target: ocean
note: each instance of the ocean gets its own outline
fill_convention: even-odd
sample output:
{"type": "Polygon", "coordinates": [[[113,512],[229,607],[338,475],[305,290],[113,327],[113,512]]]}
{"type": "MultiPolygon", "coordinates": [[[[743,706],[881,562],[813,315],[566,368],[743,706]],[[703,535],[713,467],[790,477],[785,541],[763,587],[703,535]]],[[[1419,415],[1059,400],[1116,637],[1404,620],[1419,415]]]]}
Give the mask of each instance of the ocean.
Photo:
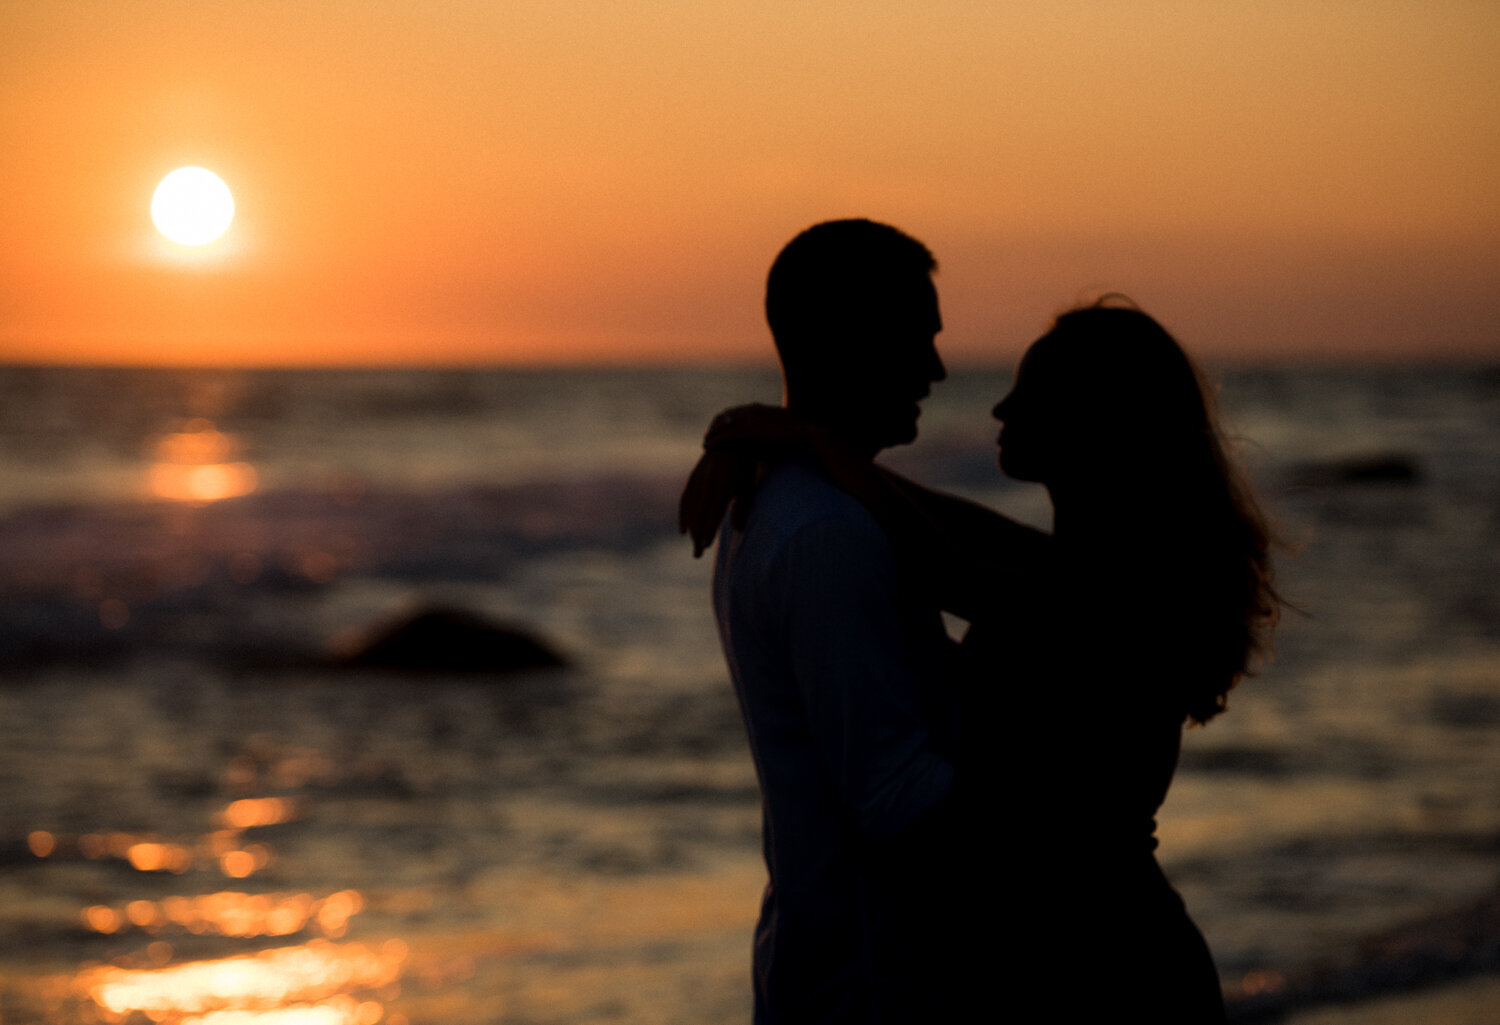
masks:
{"type": "MultiPolygon", "coordinates": [[[[172,370],[3,367],[0,383],[0,1021],[326,1025],[748,1021],[750,934],[762,881],[756,782],[708,608],[708,566],[675,531],[675,501],[710,415],[729,403],[778,400],[775,372],[742,369],[368,370],[172,370]]],[[[1278,562],[1282,592],[1295,604],[1278,629],[1275,660],[1231,694],[1229,713],[1186,735],[1182,765],[1159,820],[1160,860],[1211,944],[1236,1020],[1494,1022],[1500,987],[1500,371],[1492,369],[1324,369],[1263,367],[1221,374],[1225,416],[1288,546],[1278,562]]],[[[924,406],[920,440],[887,460],[916,478],[1045,526],[1046,494],[997,474],[989,409],[1009,385],[1004,370],[957,369],[924,406]]],[[[1027,837],[997,809],[997,851],[1027,837]]],[[[1083,973],[1109,951],[1073,951],[1083,973]]],[[[1061,753],[1069,742],[1066,723],[1046,723],[1061,753]]]]}

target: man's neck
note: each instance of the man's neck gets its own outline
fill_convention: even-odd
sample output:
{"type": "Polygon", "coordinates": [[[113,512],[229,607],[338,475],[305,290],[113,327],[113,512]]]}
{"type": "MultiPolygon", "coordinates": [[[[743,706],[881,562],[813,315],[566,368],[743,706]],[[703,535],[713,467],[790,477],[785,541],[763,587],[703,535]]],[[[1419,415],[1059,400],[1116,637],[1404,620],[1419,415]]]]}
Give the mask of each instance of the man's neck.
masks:
{"type": "Polygon", "coordinates": [[[881,446],[870,441],[866,433],[855,429],[857,425],[851,422],[851,418],[841,412],[819,404],[799,401],[795,395],[786,395],[783,404],[785,408],[817,426],[837,440],[849,453],[867,461],[872,461],[881,450],[881,446]]]}

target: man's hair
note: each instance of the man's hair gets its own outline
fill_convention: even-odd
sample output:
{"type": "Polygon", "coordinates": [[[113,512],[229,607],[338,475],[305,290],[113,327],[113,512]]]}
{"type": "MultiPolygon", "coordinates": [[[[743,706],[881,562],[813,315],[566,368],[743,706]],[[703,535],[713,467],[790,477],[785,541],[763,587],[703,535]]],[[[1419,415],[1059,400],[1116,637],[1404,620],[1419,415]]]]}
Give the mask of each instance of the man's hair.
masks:
{"type": "Polygon", "coordinates": [[[767,282],[765,304],[767,318],[784,368],[809,356],[808,346],[826,345],[836,347],[855,334],[880,322],[893,292],[909,285],[915,276],[933,274],[938,264],[926,245],[889,225],[864,219],[826,221],[804,230],[784,247],[772,265],[767,282]]]}

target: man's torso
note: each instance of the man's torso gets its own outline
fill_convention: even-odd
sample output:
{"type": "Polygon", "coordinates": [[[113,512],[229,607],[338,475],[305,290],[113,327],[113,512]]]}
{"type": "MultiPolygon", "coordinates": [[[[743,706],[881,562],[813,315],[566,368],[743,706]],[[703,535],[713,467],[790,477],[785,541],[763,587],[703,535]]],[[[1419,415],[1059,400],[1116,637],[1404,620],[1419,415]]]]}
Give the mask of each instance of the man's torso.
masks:
{"type": "Polygon", "coordinates": [[[714,603],[723,645],[739,698],[763,794],[765,855],[771,878],[757,933],[758,1016],[770,1022],[795,1005],[799,1021],[867,1021],[872,977],[889,958],[889,932],[910,916],[902,904],[922,889],[924,879],[898,879],[870,859],[938,804],[952,787],[952,765],[938,752],[951,701],[936,670],[944,640],[935,608],[921,606],[904,585],[891,544],[867,510],[804,462],[774,465],[757,491],[745,532],[724,531],[715,568],[714,603]]]}

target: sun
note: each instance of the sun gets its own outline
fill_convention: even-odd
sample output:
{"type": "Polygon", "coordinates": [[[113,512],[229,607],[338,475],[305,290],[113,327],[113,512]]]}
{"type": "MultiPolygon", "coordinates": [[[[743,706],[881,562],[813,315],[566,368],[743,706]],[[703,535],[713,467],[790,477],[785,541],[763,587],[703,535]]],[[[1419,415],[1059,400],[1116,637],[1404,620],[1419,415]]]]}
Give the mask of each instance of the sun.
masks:
{"type": "Polygon", "coordinates": [[[234,217],[235,207],[233,196],[224,181],[212,172],[202,167],[183,167],[169,173],[156,188],[151,205],[152,219],[161,233],[169,239],[182,245],[197,246],[214,241],[226,231],[234,217]]]}

